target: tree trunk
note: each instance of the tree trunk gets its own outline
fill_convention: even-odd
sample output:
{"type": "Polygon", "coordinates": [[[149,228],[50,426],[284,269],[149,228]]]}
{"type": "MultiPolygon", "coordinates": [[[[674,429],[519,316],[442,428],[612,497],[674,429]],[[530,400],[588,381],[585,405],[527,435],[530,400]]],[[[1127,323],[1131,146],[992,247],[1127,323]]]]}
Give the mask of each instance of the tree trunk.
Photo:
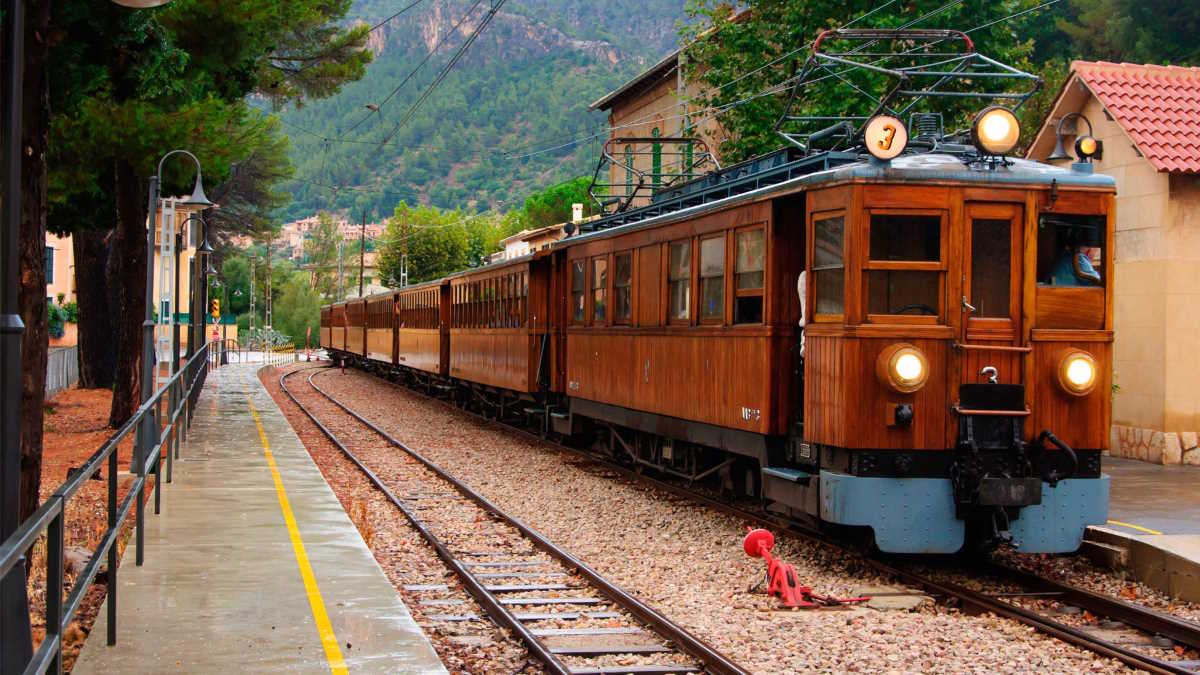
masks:
{"type": "Polygon", "coordinates": [[[112,318],[115,314],[110,310],[106,268],[109,260],[109,238],[115,235],[114,230],[104,231],[81,229],[73,233],[73,249],[76,272],[87,274],[83,284],[77,283],[76,291],[78,308],[78,347],[80,388],[110,389],[114,382],[116,345],[112,318]]]}
{"type": "Polygon", "coordinates": [[[117,160],[115,185],[117,212],[117,224],[112,241],[109,286],[115,299],[111,307],[116,326],[115,359],[115,383],[109,422],[111,427],[118,428],[131,418],[140,403],[140,394],[142,325],[144,320],[146,298],[145,280],[146,260],[145,249],[147,216],[143,208],[146,204],[145,185],[127,160],[117,160]]]}
{"type": "Polygon", "coordinates": [[[49,120],[49,100],[47,76],[47,28],[49,21],[49,0],[28,1],[25,31],[25,71],[22,84],[21,195],[19,246],[21,277],[18,302],[25,329],[22,347],[21,382],[22,386],[20,519],[23,521],[36,511],[39,501],[43,439],[43,407],[47,365],[48,331],[46,290],[45,245],[47,165],[46,160],[49,120]]]}

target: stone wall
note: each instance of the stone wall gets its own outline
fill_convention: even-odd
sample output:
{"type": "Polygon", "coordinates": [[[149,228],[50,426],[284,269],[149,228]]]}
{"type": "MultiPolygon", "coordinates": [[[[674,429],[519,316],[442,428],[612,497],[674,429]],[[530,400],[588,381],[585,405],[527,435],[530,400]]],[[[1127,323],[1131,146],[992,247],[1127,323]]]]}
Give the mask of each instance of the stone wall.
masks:
{"type": "Polygon", "coordinates": [[[1151,429],[1113,424],[1111,431],[1110,455],[1166,465],[1177,464],[1200,465],[1200,432],[1167,432],[1151,429]]]}

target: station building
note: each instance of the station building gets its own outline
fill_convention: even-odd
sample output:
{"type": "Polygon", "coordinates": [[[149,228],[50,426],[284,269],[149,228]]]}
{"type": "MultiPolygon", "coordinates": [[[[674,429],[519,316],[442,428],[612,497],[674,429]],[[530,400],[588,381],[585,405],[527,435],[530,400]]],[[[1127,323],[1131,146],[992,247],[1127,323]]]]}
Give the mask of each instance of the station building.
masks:
{"type": "MultiPolygon", "coordinates": [[[[1046,161],[1054,152],[1059,121],[1071,113],[1081,113],[1091,125],[1093,136],[1103,142],[1103,155],[1095,161],[1095,171],[1113,176],[1117,183],[1115,248],[1114,349],[1114,391],[1110,454],[1165,464],[1200,464],[1197,436],[1200,425],[1200,302],[1200,156],[1200,68],[1077,61],[1027,151],[1028,158],[1046,161]]],[[[1087,124],[1072,116],[1063,125],[1063,144],[1069,155],[1078,134],[1087,132],[1087,124]]],[[[1074,160],[1050,161],[1063,166],[1074,160]]]]}

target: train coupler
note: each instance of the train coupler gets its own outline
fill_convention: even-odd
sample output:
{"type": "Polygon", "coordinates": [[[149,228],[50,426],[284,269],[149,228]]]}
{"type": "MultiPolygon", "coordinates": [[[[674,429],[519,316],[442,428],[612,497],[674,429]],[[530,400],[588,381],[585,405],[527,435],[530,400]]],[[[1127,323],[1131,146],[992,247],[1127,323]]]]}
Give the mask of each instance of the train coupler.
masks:
{"type": "Polygon", "coordinates": [[[768,594],[777,597],[785,607],[796,607],[809,609],[841,606],[868,601],[870,597],[841,598],[815,593],[811,587],[800,585],[795,569],[792,565],[772,556],[770,552],[774,545],[774,536],[769,530],[760,529],[750,529],[743,542],[743,550],[751,557],[764,558],[767,562],[768,594]]]}

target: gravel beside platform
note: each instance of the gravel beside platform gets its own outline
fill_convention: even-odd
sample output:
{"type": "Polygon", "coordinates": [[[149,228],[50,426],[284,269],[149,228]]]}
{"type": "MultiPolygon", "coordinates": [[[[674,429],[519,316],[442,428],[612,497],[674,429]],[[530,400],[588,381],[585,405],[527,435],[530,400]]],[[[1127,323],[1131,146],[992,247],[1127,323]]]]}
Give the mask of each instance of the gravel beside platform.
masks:
{"type": "MultiPolygon", "coordinates": [[[[890,672],[1125,672],[1123,665],[1046,637],[1018,623],[992,616],[969,616],[931,602],[912,612],[884,612],[862,607],[819,611],[785,610],[761,590],[749,591],[764,575],[763,561],[750,559],[740,550],[746,524],[681,498],[615,479],[609,470],[544,444],[502,431],[377,378],[358,372],[329,370],[313,378],[318,385],[487,496],[737,662],[760,673],[815,671],[890,672]]],[[[857,586],[885,583],[853,557],[780,534],[774,552],[795,566],[802,582],[822,592],[846,597],[857,586]]]]}

